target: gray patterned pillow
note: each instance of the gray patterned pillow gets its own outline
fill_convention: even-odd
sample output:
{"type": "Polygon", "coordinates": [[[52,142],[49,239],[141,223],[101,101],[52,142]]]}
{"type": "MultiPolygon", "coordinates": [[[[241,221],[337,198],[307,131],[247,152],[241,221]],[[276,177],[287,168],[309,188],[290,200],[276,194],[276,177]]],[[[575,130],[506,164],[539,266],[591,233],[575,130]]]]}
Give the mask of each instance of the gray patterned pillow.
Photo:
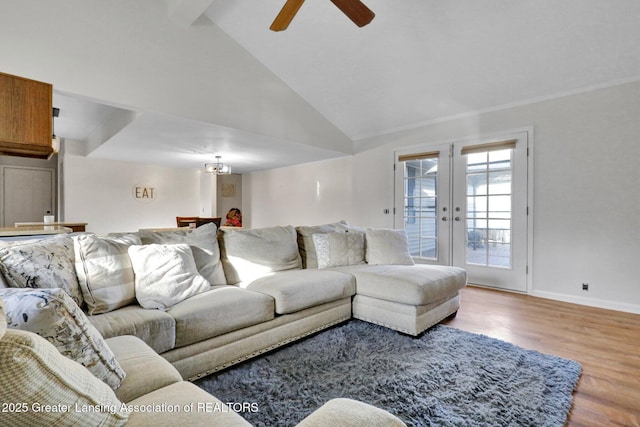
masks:
{"type": "Polygon", "coordinates": [[[139,245],[141,242],[139,237],[134,235],[125,235],[118,237],[100,237],[88,234],[84,234],[74,237],[76,269],[78,279],[89,314],[93,315],[108,312],[135,302],[135,294],[134,273],[128,253],[128,247],[132,245],[139,245]]]}
{"type": "Polygon", "coordinates": [[[354,232],[331,232],[329,233],[319,233],[312,236],[317,256],[318,268],[322,268],[360,264],[365,263],[365,242],[364,233],[354,232]]]}
{"type": "Polygon", "coordinates": [[[89,369],[93,375],[100,379],[114,389],[118,387],[126,375],[101,335],[88,320],[83,312],[62,289],[22,289],[8,288],[0,290],[0,298],[4,300],[6,308],[8,328],[30,331],[40,335],[56,347],[61,354],[79,363],[89,369]]]}
{"type": "Polygon", "coordinates": [[[2,338],[7,328],[6,317],[5,308],[2,299],[0,299],[0,339],[2,338]]]}
{"type": "Polygon", "coordinates": [[[318,268],[318,264],[317,255],[313,239],[313,235],[338,231],[344,231],[348,225],[346,221],[343,220],[339,222],[321,225],[311,226],[296,226],[298,248],[302,259],[303,267],[307,269],[318,268]]]}
{"type": "Polygon", "coordinates": [[[21,242],[4,247],[0,249],[0,269],[10,287],[18,288],[29,288],[40,289],[61,288],[70,296],[79,307],[84,302],[75,271],[73,238],[63,235],[39,240],[21,242]]]}

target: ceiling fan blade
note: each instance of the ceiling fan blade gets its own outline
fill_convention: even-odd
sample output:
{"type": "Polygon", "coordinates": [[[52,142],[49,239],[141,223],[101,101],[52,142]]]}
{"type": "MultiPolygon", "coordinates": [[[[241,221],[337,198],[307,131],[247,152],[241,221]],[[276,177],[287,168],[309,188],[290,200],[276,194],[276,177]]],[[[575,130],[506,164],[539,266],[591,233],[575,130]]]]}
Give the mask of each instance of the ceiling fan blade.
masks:
{"type": "Polygon", "coordinates": [[[286,29],[298,11],[302,4],[303,4],[304,0],[287,0],[285,4],[275,19],[270,27],[271,31],[282,31],[286,29]]]}
{"type": "Polygon", "coordinates": [[[370,9],[359,0],[330,0],[359,27],[364,26],[371,22],[375,15],[370,9]]]}

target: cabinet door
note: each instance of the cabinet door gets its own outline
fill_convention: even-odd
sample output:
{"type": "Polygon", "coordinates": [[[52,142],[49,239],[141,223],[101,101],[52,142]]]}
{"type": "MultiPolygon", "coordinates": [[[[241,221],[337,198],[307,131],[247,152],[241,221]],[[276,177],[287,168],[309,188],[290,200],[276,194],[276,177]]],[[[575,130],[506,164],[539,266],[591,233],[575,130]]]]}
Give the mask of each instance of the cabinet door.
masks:
{"type": "Polygon", "coordinates": [[[1,166],[0,170],[2,178],[1,194],[2,222],[4,227],[13,227],[16,222],[43,222],[43,215],[48,211],[55,213],[56,204],[55,187],[55,173],[54,169],[12,166],[1,166]]]}
{"type": "Polygon", "coordinates": [[[0,73],[0,154],[18,154],[38,156],[45,156],[51,153],[52,131],[52,85],[11,75],[0,73]]]}

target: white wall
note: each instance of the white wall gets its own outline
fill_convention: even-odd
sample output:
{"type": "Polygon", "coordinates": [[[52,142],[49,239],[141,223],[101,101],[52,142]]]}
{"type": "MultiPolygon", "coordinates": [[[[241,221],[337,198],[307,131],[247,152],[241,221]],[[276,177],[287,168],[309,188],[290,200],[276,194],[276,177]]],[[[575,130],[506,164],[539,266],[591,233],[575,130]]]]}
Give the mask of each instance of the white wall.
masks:
{"type": "Polygon", "coordinates": [[[243,175],[243,226],[255,228],[276,225],[287,225],[322,224],[352,218],[352,198],[353,194],[352,177],[352,156],[341,158],[243,175]]]}
{"type": "Polygon", "coordinates": [[[62,159],[62,187],[64,206],[64,221],[75,222],[88,222],[87,231],[101,233],[127,231],[135,231],[141,228],[163,228],[176,226],[175,216],[188,216],[197,215],[201,208],[201,171],[138,164],[117,161],[87,158],[80,155],[67,152],[62,159]],[[133,195],[133,189],[136,184],[155,188],[155,199],[148,201],[137,201],[133,195]]]}
{"type": "Polygon", "coordinates": [[[219,28],[204,19],[195,25],[187,26],[172,19],[165,2],[156,0],[115,1],[93,0],[31,0],[0,3],[0,71],[54,84],[54,90],[77,95],[140,111],[151,111],[239,129],[258,134],[351,154],[352,148],[350,139],[219,28]]]}
{"type": "Polygon", "coordinates": [[[533,264],[533,295],[640,313],[640,282],[637,265],[640,258],[640,226],[637,219],[640,208],[640,84],[632,83],[441,123],[358,142],[358,151],[353,158],[333,160],[253,174],[248,182],[244,206],[253,226],[280,224],[318,224],[344,218],[360,226],[393,227],[393,218],[382,211],[393,206],[393,152],[403,147],[461,139],[472,136],[487,135],[530,126],[534,127],[533,264]],[[324,179],[332,184],[322,199],[315,198],[315,183],[324,179]],[[591,284],[588,292],[581,291],[583,281],[591,284]],[[337,185],[349,181],[352,185],[337,185]]]}

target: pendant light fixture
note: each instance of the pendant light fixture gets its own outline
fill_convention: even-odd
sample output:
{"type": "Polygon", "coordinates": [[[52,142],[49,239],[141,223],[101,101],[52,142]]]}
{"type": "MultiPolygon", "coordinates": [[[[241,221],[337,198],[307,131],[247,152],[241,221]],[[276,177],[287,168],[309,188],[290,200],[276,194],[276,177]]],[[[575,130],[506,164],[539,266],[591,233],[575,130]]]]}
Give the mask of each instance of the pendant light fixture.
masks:
{"type": "Polygon", "coordinates": [[[223,164],[221,160],[221,156],[217,155],[219,156],[215,156],[217,162],[213,163],[205,163],[204,168],[205,173],[212,173],[218,175],[231,174],[231,167],[223,164]]]}

